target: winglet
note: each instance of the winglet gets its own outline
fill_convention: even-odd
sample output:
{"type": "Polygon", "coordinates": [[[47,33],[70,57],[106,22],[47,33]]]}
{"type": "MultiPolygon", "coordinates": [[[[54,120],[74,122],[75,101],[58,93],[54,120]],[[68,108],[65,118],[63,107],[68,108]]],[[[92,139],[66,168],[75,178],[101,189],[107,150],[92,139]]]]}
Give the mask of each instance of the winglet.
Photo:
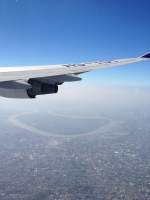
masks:
{"type": "Polygon", "coordinates": [[[143,58],[150,59],[150,52],[146,54],[140,57],[143,58]]]}

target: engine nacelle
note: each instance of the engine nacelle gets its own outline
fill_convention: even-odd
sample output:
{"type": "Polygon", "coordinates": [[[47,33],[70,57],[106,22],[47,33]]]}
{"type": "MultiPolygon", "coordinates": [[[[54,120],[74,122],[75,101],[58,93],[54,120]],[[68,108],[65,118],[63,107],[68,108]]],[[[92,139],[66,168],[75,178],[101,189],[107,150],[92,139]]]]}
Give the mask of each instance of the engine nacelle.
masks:
{"type": "Polygon", "coordinates": [[[23,82],[19,82],[18,80],[18,82],[12,81],[7,81],[5,82],[0,82],[0,96],[2,96],[8,98],[30,98],[27,93],[27,90],[32,87],[27,83],[23,82]]]}
{"type": "Polygon", "coordinates": [[[21,98],[19,99],[32,98],[28,95],[27,90],[23,89],[18,89],[4,88],[0,88],[0,96],[8,98],[21,98]]]}
{"type": "Polygon", "coordinates": [[[53,84],[43,83],[39,81],[32,79],[31,78],[28,82],[32,87],[27,90],[27,93],[30,98],[35,98],[37,94],[38,95],[51,94],[59,92],[58,91],[58,86],[57,84],[53,84]]]}
{"type": "Polygon", "coordinates": [[[58,87],[57,85],[53,85],[45,83],[42,83],[34,80],[30,80],[29,83],[21,82],[9,81],[5,82],[1,82],[0,85],[0,96],[6,97],[9,98],[35,98],[37,94],[38,95],[42,95],[47,94],[57,93],[58,89],[58,87]]]}

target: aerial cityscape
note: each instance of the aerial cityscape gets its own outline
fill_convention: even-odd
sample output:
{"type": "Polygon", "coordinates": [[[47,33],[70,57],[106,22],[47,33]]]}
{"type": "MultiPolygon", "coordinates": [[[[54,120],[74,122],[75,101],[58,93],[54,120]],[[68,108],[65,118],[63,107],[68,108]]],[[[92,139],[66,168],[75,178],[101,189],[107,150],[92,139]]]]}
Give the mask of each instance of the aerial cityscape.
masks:
{"type": "MultiPolygon", "coordinates": [[[[143,91],[135,92],[135,98],[139,97],[140,99],[132,110],[128,109],[134,102],[126,103],[120,106],[118,101],[114,107],[114,110],[105,110],[106,104],[98,99],[97,106],[94,104],[92,109],[86,110],[84,102],[80,100],[82,107],[82,111],[76,102],[71,111],[64,106],[54,107],[56,98],[49,100],[52,106],[49,110],[44,109],[44,105],[41,105],[43,111],[34,109],[37,105],[28,107],[29,112],[24,112],[25,108],[21,107],[22,102],[18,102],[18,110],[23,111],[17,115],[12,108],[6,112],[1,117],[0,150],[0,200],[7,200],[13,199],[22,200],[42,200],[73,200],[78,199],[85,200],[89,200],[93,199],[98,200],[108,199],[112,200],[120,199],[133,200],[150,199],[150,157],[149,153],[150,149],[150,126],[149,121],[150,117],[150,113],[148,109],[149,103],[144,104],[139,107],[140,101],[144,103],[144,99],[149,97],[145,89],[145,95],[141,98],[143,91]],[[120,112],[115,112],[117,104],[120,112]]],[[[111,95],[117,101],[115,89],[111,95]]],[[[66,104],[70,109],[71,105],[66,99],[66,104]]],[[[106,99],[110,92],[108,89],[108,94],[104,96],[106,99]]],[[[127,93],[129,95],[134,91],[131,91],[127,93]]],[[[90,107],[94,100],[91,100],[90,107]]],[[[150,98],[145,101],[150,101],[150,98]]],[[[41,99],[41,102],[46,99],[41,99]]],[[[29,105],[29,102],[25,104],[29,105]]]]}

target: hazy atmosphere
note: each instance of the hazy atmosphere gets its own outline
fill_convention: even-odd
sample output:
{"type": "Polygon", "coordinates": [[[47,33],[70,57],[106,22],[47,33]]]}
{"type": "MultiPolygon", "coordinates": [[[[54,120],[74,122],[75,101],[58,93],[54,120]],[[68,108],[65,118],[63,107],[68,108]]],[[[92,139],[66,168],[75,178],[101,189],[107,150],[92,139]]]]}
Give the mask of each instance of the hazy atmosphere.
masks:
{"type": "MultiPolygon", "coordinates": [[[[103,200],[150,200],[150,86],[150,61],[104,70],[98,70],[81,75],[82,81],[60,85],[58,94],[39,96],[35,99],[8,99],[0,97],[0,200],[103,200]]],[[[14,66],[37,65],[68,63],[76,63],[97,60],[112,60],[118,58],[136,57],[150,51],[150,20],[150,2],[146,0],[134,2],[130,0],[123,1],[115,0],[87,0],[64,0],[60,1],[56,0],[0,0],[0,67],[14,66]]]]}
{"type": "Polygon", "coordinates": [[[150,137],[149,132],[150,128],[149,124],[150,114],[149,110],[150,100],[149,88],[121,87],[102,87],[95,84],[91,85],[75,84],[62,86],[63,91],[56,95],[41,97],[34,100],[11,100],[1,99],[1,111],[0,158],[0,199],[43,199],[47,200],[52,199],[67,199],[65,200],[79,199],[148,199],[150,188],[149,176],[150,172],[149,165],[150,159],[149,155],[150,147],[149,143],[150,137]]]}

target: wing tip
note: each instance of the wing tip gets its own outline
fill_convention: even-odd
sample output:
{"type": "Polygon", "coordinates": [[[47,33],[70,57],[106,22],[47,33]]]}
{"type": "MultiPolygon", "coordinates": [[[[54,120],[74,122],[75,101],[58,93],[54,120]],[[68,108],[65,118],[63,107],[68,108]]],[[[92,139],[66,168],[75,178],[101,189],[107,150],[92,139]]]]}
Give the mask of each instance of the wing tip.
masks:
{"type": "Polygon", "coordinates": [[[146,54],[145,53],[142,57],[141,55],[141,58],[150,59],[150,52],[146,54]]]}

